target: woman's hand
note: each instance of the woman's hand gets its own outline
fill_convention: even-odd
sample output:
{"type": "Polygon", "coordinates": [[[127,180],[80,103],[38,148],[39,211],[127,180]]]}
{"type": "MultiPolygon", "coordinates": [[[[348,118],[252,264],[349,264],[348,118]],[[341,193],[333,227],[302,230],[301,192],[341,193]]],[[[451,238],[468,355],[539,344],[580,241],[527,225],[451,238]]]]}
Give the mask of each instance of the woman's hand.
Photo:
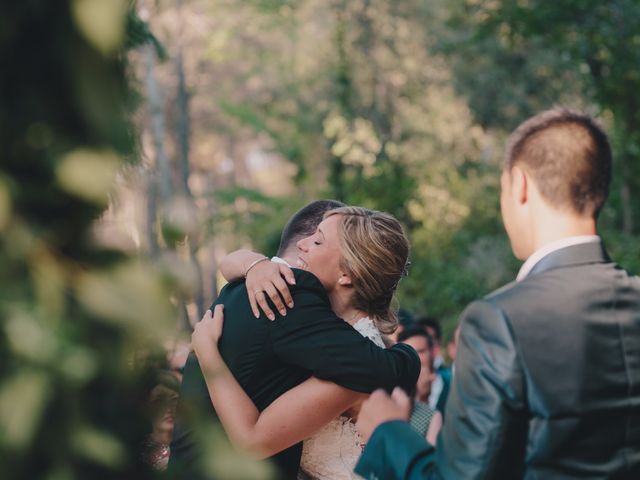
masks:
{"type": "Polygon", "coordinates": [[[216,306],[214,312],[207,310],[202,320],[195,325],[192,335],[192,340],[191,345],[198,359],[200,365],[203,370],[206,368],[216,368],[220,366],[223,361],[218,350],[218,342],[222,334],[224,318],[223,312],[224,306],[220,304],[216,306]]]}
{"type": "Polygon", "coordinates": [[[287,284],[295,285],[295,278],[291,269],[285,264],[277,262],[267,261],[263,261],[256,264],[248,271],[245,284],[247,289],[250,305],[255,317],[259,318],[260,314],[258,306],[270,320],[275,320],[275,316],[269,304],[267,297],[271,300],[282,316],[286,316],[286,310],[285,303],[289,308],[293,308],[294,303],[287,284]]]}

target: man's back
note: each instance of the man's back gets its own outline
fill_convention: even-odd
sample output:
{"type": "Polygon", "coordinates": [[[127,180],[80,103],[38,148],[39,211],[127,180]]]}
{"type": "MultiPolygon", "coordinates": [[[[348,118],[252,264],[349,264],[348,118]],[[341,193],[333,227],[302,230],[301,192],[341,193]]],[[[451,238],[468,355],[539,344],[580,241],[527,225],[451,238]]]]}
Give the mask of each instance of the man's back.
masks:
{"type": "MultiPolygon", "coordinates": [[[[216,302],[225,304],[225,324],[219,347],[226,364],[260,411],[282,394],[313,375],[358,391],[367,392],[379,387],[391,388],[394,384],[409,385],[416,380],[419,370],[419,362],[416,354],[409,348],[395,348],[391,351],[384,351],[363,337],[333,313],[326,293],[318,279],[308,272],[295,270],[296,286],[290,288],[296,305],[285,317],[278,316],[273,322],[263,317],[256,319],[251,311],[244,282],[232,282],[224,288],[216,302]]],[[[178,478],[192,479],[199,478],[193,471],[194,464],[201,455],[190,428],[186,426],[179,410],[176,431],[172,445],[172,468],[178,478]]],[[[187,403],[201,415],[215,416],[197,360],[192,353],[185,368],[180,411],[184,411],[187,403]]],[[[296,478],[301,449],[301,443],[274,456],[284,478],[296,478]]]]}
{"type": "Polygon", "coordinates": [[[640,297],[640,280],[628,274],[607,259],[600,242],[561,249],[544,258],[522,282],[510,284],[467,308],[463,317],[460,353],[456,360],[456,369],[447,420],[436,450],[436,470],[442,478],[484,478],[507,479],[640,478],[640,297]]]}
{"type": "Polygon", "coordinates": [[[468,306],[462,316],[458,351],[445,422],[434,450],[404,422],[394,421],[381,424],[370,439],[356,471],[365,477],[420,479],[564,479],[640,479],[640,280],[611,263],[599,242],[563,248],[545,256],[522,282],[511,284],[468,306]]]}
{"type": "Polygon", "coordinates": [[[512,328],[523,380],[527,428],[525,462],[525,478],[601,478],[605,477],[640,478],[640,279],[634,277],[596,253],[599,244],[572,247],[555,253],[555,258],[547,258],[523,282],[487,298],[502,309],[512,328]]]}

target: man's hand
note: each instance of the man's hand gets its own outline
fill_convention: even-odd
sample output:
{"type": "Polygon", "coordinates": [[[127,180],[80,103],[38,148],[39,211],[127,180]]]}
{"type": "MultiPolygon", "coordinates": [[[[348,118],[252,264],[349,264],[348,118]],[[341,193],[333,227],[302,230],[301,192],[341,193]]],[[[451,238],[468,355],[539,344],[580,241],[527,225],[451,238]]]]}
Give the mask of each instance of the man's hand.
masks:
{"type": "Polygon", "coordinates": [[[291,285],[295,285],[295,278],[292,271],[287,265],[269,261],[264,261],[257,264],[250,269],[246,277],[246,286],[250,304],[255,317],[258,318],[259,314],[258,305],[270,320],[275,320],[275,316],[268,303],[267,297],[269,297],[282,316],[286,316],[286,310],[285,304],[291,309],[294,305],[293,300],[288,288],[287,282],[291,285]]]}
{"type": "Polygon", "coordinates": [[[364,442],[366,443],[375,429],[382,423],[393,420],[401,420],[408,421],[411,409],[411,400],[401,388],[396,387],[390,397],[383,389],[375,390],[370,396],[369,399],[364,402],[360,411],[356,425],[364,442]]]}

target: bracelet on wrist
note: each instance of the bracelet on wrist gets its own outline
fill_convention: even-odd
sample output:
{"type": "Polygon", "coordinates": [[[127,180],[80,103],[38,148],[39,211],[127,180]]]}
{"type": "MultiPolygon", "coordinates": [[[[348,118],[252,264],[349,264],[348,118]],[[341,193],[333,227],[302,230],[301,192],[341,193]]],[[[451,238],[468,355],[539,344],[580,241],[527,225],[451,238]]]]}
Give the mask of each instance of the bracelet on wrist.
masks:
{"type": "Polygon", "coordinates": [[[269,258],[265,256],[263,257],[258,259],[252,262],[246,269],[243,276],[244,276],[245,280],[250,270],[258,264],[264,261],[268,261],[270,259],[269,258]]]}

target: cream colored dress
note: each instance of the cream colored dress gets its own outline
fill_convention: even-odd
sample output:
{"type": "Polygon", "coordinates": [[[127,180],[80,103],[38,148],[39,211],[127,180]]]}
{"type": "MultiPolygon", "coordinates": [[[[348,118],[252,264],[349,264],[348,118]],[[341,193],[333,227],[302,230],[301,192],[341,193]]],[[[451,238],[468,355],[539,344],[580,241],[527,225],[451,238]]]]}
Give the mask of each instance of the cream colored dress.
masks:
{"type": "MultiPolygon", "coordinates": [[[[326,425],[314,435],[303,442],[303,449],[298,479],[331,480],[353,479],[360,478],[353,471],[364,446],[354,423],[349,417],[340,416],[326,425]]],[[[381,335],[372,320],[366,317],[357,322],[352,326],[362,335],[368,338],[381,348],[385,348],[381,335]]]]}

